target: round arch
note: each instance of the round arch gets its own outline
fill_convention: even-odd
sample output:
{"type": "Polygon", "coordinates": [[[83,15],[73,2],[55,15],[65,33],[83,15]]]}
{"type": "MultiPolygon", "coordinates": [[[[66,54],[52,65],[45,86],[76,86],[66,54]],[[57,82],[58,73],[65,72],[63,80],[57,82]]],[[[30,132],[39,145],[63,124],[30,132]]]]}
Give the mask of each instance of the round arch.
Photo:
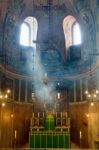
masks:
{"type": "Polygon", "coordinates": [[[63,29],[65,38],[65,42],[66,48],[67,50],[72,44],[73,46],[73,26],[76,21],[78,24],[79,24],[76,19],[75,17],[71,16],[66,16],[63,20],[63,29]]]}
{"type": "MultiPolygon", "coordinates": [[[[28,36],[29,41],[29,45],[26,46],[32,46],[30,47],[36,48],[36,42],[35,42],[37,37],[38,23],[36,18],[31,16],[29,16],[25,18],[21,26],[21,28],[23,24],[27,24],[28,26],[28,28],[30,32],[29,33],[29,38],[28,36]]],[[[20,38],[21,36],[20,40],[21,42],[21,40],[24,41],[24,39],[25,34],[24,32],[22,36],[20,31],[20,38]],[[23,39],[21,39],[22,37],[23,39]]],[[[21,45],[25,45],[23,41],[23,44],[21,45]]],[[[21,30],[22,32],[22,27],[21,30]]],[[[23,28],[23,30],[24,30],[24,29],[23,28]]],[[[21,43],[20,42],[20,44],[21,44],[21,43]]]]}

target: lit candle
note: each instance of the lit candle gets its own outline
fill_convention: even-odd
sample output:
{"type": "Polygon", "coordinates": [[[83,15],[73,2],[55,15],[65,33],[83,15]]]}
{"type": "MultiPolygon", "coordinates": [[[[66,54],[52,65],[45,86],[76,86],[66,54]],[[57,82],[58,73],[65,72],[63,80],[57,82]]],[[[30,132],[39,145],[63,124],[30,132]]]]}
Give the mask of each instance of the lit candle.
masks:
{"type": "Polygon", "coordinates": [[[96,94],[93,95],[95,99],[97,96],[96,94]]]}
{"type": "Polygon", "coordinates": [[[60,99],[60,93],[57,93],[57,98],[60,99]]]}
{"type": "Polygon", "coordinates": [[[98,90],[96,90],[96,94],[98,94],[99,92],[98,90]]]}
{"type": "Polygon", "coordinates": [[[82,132],[80,130],[80,139],[82,139],[82,132]]]}
{"type": "Polygon", "coordinates": [[[92,95],[88,94],[88,98],[92,97],[90,96],[92,95]]]}
{"type": "Polygon", "coordinates": [[[15,130],[14,133],[14,137],[16,140],[17,136],[17,130],[15,130]]]}

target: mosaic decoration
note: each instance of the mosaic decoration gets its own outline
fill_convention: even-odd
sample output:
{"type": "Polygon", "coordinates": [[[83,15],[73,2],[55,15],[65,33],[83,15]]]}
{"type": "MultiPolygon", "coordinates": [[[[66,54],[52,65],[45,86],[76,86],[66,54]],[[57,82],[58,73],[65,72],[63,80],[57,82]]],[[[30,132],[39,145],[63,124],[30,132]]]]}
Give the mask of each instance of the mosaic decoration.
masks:
{"type": "MultiPolygon", "coordinates": [[[[39,29],[38,33],[39,34],[40,34],[40,30],[42,30],[43,34],[41,39],[40,39],[39,35],[37,40],[41,40],[42,41],[40,42],[45,42],[47,43],[36,44],[40,47],[41,53],[41,61],[49,74],[51,76],[59,77],[66,76],[74,74],[78,74],[83,73],[83,72],[88,70],[90,61],[89,58],[89,53],[93,52],[96,48],[95,37],[96,36],[95,29],[95,19],[92,12],[90,8],[89,9],[88,1],[84,0],[80,1],[81,0],[73,0],[73,3],[76,9],[79,13],[85,28],[87,30],[86,34],[87,40],[83,42],[87,45],[83,50],[83,53],[81,57],[81,60],[77,61],[69,61],[65,60],[65,63],[62,56],[62,49],[65,49],[64,40],[64,34],[60,32],[60,38],[57,29],[61,22],[58,22],[59,18],[62,21],[67,12],[67,8],[65,4],[65,3],[59,6],[55,5],[55,6],[48,7],[46,4],[46,7],[42,5],[42,7],[40,6],[34,6],[33,12],[34,16],[38,16],[38,20],[40,24],[40,18],[42,17],[47,22],[49,18],[51,23],[49,24],[51,27],[46,26],[45,28],[39,29]],[[47,38],[48,33],[47,28],[51,29],[52,31],[49,38],[49,34],[47,38]],[[55,16],[59,14],[57,17],[55,16]],[[42,40],[44,39],[45,41],[42,40]]],[[[20,28],[20,24],[18,24],[18,20],[21,16],[25,10],[26,6],[25,2],[22,0],[11,0],[3,23],[3,33],[4,37],[3,42],[3,52],[7,52],[6,55],[6,63],[8,67],[16,72],[30,74],[32,73],[32,67],[29,62],[30,58],[32,63],[33,56],[31,55],[33,50],[29,47],[22,47],[19,43],[20,28]],[[22,66],[24,65],[25,67],[22,66]]],[[[93,65],[95,62],[94,60],[93,65]]]]}

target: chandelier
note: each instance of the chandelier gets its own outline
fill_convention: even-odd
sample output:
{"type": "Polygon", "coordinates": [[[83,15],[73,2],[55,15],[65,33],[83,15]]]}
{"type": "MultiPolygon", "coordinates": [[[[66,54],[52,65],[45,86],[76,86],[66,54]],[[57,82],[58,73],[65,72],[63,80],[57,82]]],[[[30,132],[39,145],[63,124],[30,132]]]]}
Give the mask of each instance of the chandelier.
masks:
{"type": "Polygon", "coordinates": [[[11,92],[11,91],[12,90],[8,89],[5,91],[1,91],[0,89],[0,102],[3,107],[5,106],[5,103],[7,99],[8,99],[11,92]]]}
{"type": "Polygon", "coordinates": [[[86,97],[88,101],[89,101],[91,106],[93,106],[95,101],[99,100],[98,99],[99,94],[99,90],[98,89],[94,89],[89,91],[87,90],[85,91],[86,97]]]}
{"type": "Polygon", "coordinates": [[[97,88],[97,82],[94,80],[92,67],[93,57],[94,55],[98,55],[96,54],[91,54],[89,55],[90,57],[90,75],[89,73],[90,77],[90,84],[89,89],[85,91],[86,99],[87,97],[88,102],[90,102],[90,105],[93,106],[94,106],[94,102],[96,102],[99,98],[98,99],[99,95],[99,90],[97,88]]]}
{"type": "Polygon", "coordinates": [[[47,77],[47,73],[45,73],[43,78],[43,82],[46,86],[48,84],[49,80],[48,75],[47,77]]]}

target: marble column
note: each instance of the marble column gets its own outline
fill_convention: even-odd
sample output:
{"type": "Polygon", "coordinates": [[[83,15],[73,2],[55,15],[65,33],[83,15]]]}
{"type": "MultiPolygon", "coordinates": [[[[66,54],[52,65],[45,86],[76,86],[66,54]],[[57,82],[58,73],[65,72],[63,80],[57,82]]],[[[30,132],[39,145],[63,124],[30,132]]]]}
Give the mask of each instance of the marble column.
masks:
{"type": "Polygon", "coordinates": [[[19,93],[18,98],[19,103],[21,100],[21,79],[19,79],[19,91],[18,95],[19,93]]]}
{"type": "Polygon", "coordinates": [[[15,79],[13,79],[13,92],[12,99],[15,100],[15,79]]]}
{"type": "Polygon", "coordinates": [[[82,91],[83,93],[82,86],[82,79],[80,79],[80,100],[82,101],[83,100],[83,96],[81,95],[83,95],[82,91]]]}
{"type": "Polygon", "coordinates": [[[73,84],[74,94],[74,102],[76,102],[76,81],[75,79],[73,84]]]}
{"type": "Polygon", "coordinates": [[[27,87],[28,83],[26,79],[25,88],[25,101],[27,104],[27,91],[28,91],[27,87]]]}

